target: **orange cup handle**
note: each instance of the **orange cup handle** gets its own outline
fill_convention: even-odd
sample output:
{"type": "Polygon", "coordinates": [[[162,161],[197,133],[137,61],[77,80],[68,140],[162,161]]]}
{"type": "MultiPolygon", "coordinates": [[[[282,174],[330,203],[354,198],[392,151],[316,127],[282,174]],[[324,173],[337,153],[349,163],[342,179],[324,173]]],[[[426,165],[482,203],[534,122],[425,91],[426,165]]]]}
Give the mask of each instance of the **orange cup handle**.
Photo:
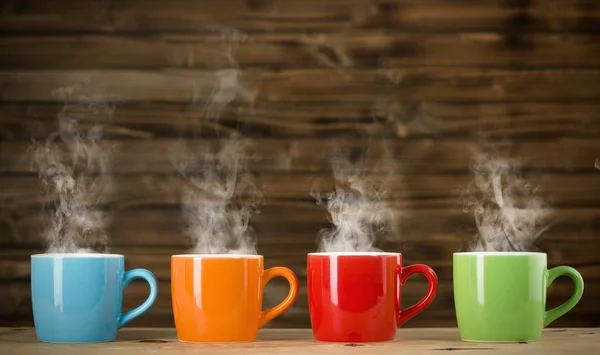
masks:
{"type": "Polygon", "coordinates": [[[264,271],[263,278],[263,283],[262,287],[264,288],[269,281],[275,277],[283,277],[288,280],[290,287],[287,297],[278,305],[268,310],[261,312],[260,318],[259,327],[263,327],[268,322],[281,314],[291,306],[297,298],[299,290],[299,282],[297,277],[293,271],[284,267],[274,267],[264,271]]]}

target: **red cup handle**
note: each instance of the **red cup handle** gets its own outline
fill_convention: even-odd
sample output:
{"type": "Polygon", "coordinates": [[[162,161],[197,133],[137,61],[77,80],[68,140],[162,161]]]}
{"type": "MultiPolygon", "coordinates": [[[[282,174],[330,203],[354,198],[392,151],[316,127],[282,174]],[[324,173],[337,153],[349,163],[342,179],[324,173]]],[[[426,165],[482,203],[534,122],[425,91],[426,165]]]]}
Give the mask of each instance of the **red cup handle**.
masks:
{"type": "Polygon", "coordinates": [[[430,304],[435,297],[438,285],[438,281],[437,276],[433,270],[429,266],[422,264],[415,264],[403,268],[398,265],[398,272],[401,286],[402,284],[403,286],[410,276],[417,273],[423,274],[427,278],[429,285],[428,290],[424,298],[414,305],[404,310],[398,310],[397,321],[398,327],[404,324],[408,320],[420,312],[430,304]]]}

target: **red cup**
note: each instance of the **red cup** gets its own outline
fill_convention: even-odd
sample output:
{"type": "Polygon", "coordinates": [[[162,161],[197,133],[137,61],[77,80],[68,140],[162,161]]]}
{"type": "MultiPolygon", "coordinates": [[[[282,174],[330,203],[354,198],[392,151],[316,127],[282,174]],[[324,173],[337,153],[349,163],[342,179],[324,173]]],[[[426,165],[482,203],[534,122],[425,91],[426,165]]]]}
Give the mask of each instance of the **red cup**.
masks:
{"type": "Polygon", "coordinates": [[[396,329],[425,308],[434,299],[438,284],[437,277],[433,270],[426,265],[418,264],[402,267],[402,255],[398,253],[367,253],[309,253],[307,259],[309,309],[313,333],[316,340],[334,342],[376,342],[394,340],[396,329]],[[415,273],[423,273],[429,282],[429,288],[424,298],[416,304],[404,310],[400,310],[401,288],[408,278],[415,273]]]}

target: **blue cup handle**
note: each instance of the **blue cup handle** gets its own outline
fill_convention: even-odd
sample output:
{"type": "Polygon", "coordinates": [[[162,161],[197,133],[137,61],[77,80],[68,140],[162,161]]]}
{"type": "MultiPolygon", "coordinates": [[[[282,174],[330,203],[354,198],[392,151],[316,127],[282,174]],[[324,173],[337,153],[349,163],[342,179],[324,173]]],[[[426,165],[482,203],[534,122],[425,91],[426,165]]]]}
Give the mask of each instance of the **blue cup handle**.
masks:
{"type": "Polygon", "coordinates": [[[149,271],[145,269],[132,269],[132,270],[125,272],[123,276],[123,290],[133,279],[143,279],[148,282],[150,289],[150,294],[144,303],[136,308],[125,313],[120,316],[118,324],[119,329],[131,321],[139,316],[150,308],[154,302],[157,296],[157,292],[158,288],[156,280],[153,274],[149,271]]]}

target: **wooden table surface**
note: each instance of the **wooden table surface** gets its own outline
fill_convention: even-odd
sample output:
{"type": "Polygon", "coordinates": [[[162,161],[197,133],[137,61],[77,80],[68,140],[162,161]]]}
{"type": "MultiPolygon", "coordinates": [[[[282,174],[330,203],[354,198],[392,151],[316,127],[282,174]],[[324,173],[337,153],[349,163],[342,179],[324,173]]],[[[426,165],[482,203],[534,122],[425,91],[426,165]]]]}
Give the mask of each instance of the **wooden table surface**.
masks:
{"type": "Polygon", "coordinates": [[[0,328],[0,354],[12,355],[21,354],[55,354],[60,355],[79,354],[108,354],[112,355],[125,354],[131,355],[146,354],[212,354],[300,354],[375,354],[379,355],[394,354],[410,355],[423,354],[492,354],[535,354],[552,355],[557,354],[588,355],[600,354],[600,328],[550,329],[545,330],[541,340],[527,343],[473,343],[460,341],[457,329],[448,328],[438,329],[409,328],[399,330],[394,341],[381,343],[333,343],[315,342],[310,329],[262,329],[256,342],[240,343],[210,343],[199,344],[178,342],[174,329],[154,328],[124,328],[119,333],[117,341],[106,343],[68,344],[56,344],[37,342],[33,328],[0,328]]]}

